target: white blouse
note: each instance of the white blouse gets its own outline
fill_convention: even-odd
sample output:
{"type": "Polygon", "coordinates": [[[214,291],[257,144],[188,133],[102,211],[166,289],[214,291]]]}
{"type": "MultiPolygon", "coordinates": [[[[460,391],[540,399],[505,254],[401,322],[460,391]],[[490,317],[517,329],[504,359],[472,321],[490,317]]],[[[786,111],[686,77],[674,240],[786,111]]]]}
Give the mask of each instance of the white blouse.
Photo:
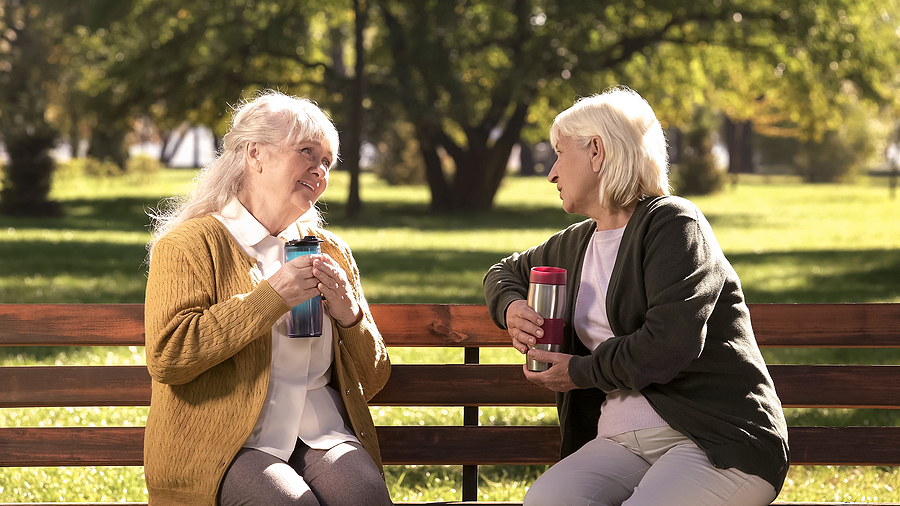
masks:
{"type": "MultiPolygon", "coordinates": [[[[243,446],[260,450],[287,461],[293,452],[298,438],[312,448],[326,450],[342,442],[358,441],[345,423],[346,415],[340,394],[329,386],[334,358],[332,317],[325,310],[322,336],[311,338],[288,338],[287,323],[290,312],[281,317],[272,328],[272,360],[270,380],[265,402],[255,427],[243,446]]],[[[264,278],[270,278],[284,263],[284,243],[302,237],[299,225],[295,223],[274,237],[235,198],[215,217],[224,224],[243,250],[256,260],[264,278]]]]}

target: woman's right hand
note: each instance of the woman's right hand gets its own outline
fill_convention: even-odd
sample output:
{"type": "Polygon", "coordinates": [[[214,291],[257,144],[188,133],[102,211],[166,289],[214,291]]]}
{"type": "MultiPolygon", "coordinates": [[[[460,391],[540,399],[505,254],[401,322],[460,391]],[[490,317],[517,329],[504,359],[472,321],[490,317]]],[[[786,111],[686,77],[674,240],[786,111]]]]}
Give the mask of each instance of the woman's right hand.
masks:
{"type": "Polygon", "coordinates": [[[312,266],[315,255],[304,255],[293,259],[283,265],[280,269],[267,279],[268,283],[284,300],[288,306],[295,306],[321,293],[318,289],[319,280],[313,275],[312,266]]]}
{"type": "Polygon", "coordinates": [[[540,326],[543,324],[543,318],[527,304],[527,301],[521,299],[513,302],[507,307],[506,314],[506,325],[509,333],[512,338],[513,347],[523,354],[526,354],[530,346],[536,345],[536,340],[543,336],[543,331],[540,326]]]}

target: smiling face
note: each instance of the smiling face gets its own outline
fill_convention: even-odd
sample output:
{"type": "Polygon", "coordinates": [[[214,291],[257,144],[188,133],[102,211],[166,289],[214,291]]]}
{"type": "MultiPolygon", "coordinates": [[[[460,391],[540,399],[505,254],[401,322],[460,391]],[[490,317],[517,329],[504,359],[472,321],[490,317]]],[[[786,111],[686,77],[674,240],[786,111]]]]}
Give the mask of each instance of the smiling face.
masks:
{"type": "Polygon", "coordinates": [[[600,178],[598,176],[603,155],[602,143],[598,137],[594,139],[585,147],[579,147],[577,141],[569,137],[560,136],[555,147],[558,157],[548,175],[548,179],[551,183],[555,183],[566,212],[580,214],[594,218],[601,208],[599,197],[600,178]]]}
{"type": "Polygon", "coordinates": [[[326,139],[319,140],[307,140],[294,143],[287,142],[282,145],[261,145],[257,143],[247,143],[247,158],[250,183],[241,201],[251,214],[274,234],[281,232],[313,207],[328,185],[329,172],[335,157],[326,139]]]}

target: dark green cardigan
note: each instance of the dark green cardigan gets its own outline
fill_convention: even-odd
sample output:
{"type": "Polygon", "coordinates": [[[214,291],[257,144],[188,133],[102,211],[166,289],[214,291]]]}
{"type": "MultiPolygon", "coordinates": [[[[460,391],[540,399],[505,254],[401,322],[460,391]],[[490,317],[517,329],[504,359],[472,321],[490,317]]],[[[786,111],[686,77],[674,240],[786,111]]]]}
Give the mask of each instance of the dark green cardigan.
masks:
{"type": "Polygon", "coordinates": [[[762,477],[780,492],[789,464],[786,422],[771,379],[755,341],[738,276],[725,257],[705,217],[695,205],[684,199],[670,196],[642,199],[626,226],[610,281],[606,301],[607,313],[614,335],[590,353],[574,333],[573,314],[586,250],[596,224],[588,219],[556,234],[539,246],[509,256],[492,267],[484,278],[486,300],[495,323],[505,329],[505,310],[512,301],[526,298],[531,266],[558,266],[569,270],[563,352],[576,355],[569,364],[570,376],[579,389],[557,395],[562,439],[562,457],[569,455],[596,436],[597,422],[605,393],[618,389],[639,390],[668,425],[695,441],[717,468],[734,468],[762,477]]]}

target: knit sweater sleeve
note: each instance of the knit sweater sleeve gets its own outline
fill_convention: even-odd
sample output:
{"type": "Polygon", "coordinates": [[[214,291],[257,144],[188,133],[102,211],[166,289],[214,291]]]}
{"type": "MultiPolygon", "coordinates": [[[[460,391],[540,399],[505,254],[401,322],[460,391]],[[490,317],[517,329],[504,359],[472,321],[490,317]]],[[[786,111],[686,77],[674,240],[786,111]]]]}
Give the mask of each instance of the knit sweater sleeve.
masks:
{"type": "Polygon", "coordinates": [[[608,392],[618,389],[639,390],[653,383],[666,384],[699,357],[704,348],[707,334],[707,324],[723,288],[726,276],[725,259],[709,225],[696,208],[689,204],[651,209],[643,221],[636,224],[634,232],[620,250],[607,298],[607,306],[611,324],[616,335],[600,344],[589,357],[573,357],[569,365],[570,376],[576,385],[583,388],[596,387],[608,392]]]}
{"type": "MultiPolygon", "coordinates": [[[[233,295],[220,293],[230,291],[217,276],[222,277],[224,272],[241,273],[232,255],[216,253],[220,246],[213,241],[205,241],[195,236],[186,236],[176,229],[159,241],[155,246],[149,272],[145,304],[146,355],[149,372],[156,381],[167,384],[184,384],[236,354],[254,340],[266,334],[279,317],[290,309],[283,300],[264,279],[253,287],[245,274],[247,292],[233,295]],[[214,255],[219,263],[214,265],[214,255]]],[[[240,284],[230,274],[234,287],[240,284]]]]}
{"type": "MultiPolygon", "coordinates": [[[[594,228],[592,220],[584,220],[556,233],[546,241],[521,253],[515,253],[503,259],[491,267],[483,278],[485,297],[492,320],[501,328],[506,329],[506,310],[513,301],[527,299],[531,267],[539,266],[553,266],[567,269],[568,273],[567,298],[572,300],[579,277],[586,245],[594,228]]],[[[567,309],[567,326],[571,326],[571,305],[567,309]]]]}

